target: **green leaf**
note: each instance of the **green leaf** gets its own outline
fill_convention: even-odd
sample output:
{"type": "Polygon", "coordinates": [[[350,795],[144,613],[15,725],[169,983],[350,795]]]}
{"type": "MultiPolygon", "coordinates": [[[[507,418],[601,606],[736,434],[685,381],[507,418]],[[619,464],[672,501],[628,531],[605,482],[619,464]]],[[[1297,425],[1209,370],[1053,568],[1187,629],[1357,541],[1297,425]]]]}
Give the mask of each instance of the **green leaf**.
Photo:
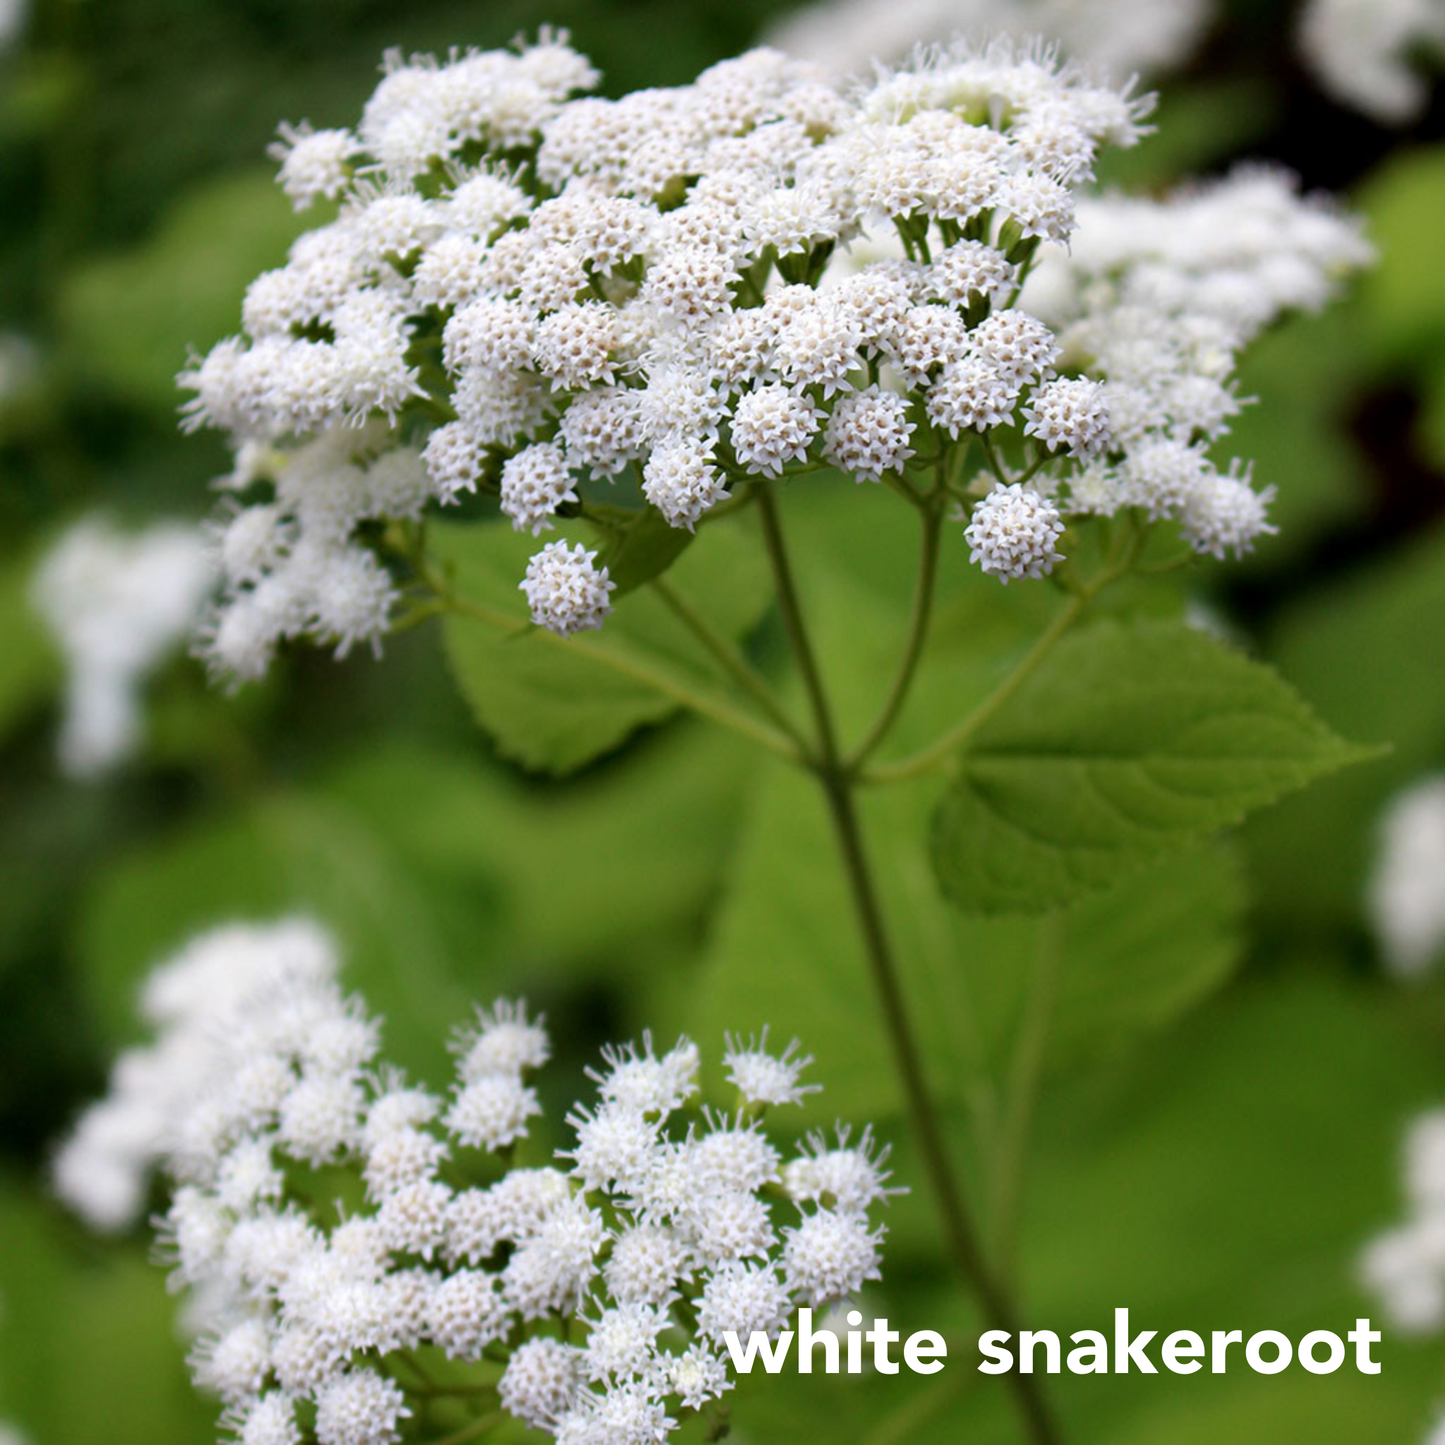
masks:
{"type": "Polygon", "coordinates": [[[603,540],[597,562],[607,568],[614,587],[613,604],[623,596],[665,572],[695,539],[695,534],[687,529],[670,526],[655,508],[633,509],[591,506],[588,516],[603,540]]]}
{"type": "MultiPolygon", "coordinates": [[[[446,525],[434,529],[435,552],[450,566],[457,595],[495,615],[497,622],[459,613],[446,618],[447,655],[456,680],[481,725],[493,735],[501,755],[530,769],[562,775],[608,753],[644,724],[660,722],[678,710],[679,700],[646,681],[647,675],[665,675],[691,690],[717,697],[728,688],[710,658],[654,592],[640,589],[623,597],[601,631],[562,641],[531,625],[518,585],[538,541],[499,525],[446,525]]],[[[709,528],[702,545],[679,556],[669,581],[720,632],[739,639],[757,623],[769,601],[761,550],[735,526],[725,523],[709,528]]]]}
{"type": "Polygon", "coordinates": [[[1184,625],[1142,621],[1126,624],[1104,622],[1066,639],[970,740],[932,824],[932,858],[944,894],[965,910],[987,914],[1046,911],[1117,879],[1124,870],[1242,818],[1247,812],[1368,753],[1339,740],[1274,672],[1184,625]]]}
{"type": "Polygon", "coordinates": [[[105,1441],[109,1445],[157,1445],[212,1438],[218,1406],[198,1393],[188,1380],[174,1299],[167,1291],[163,1271],[147,1260],[145,1246],[139,1242],[104,1249],[87,1239],[49,1202],[25,1193],[8,1179],[0,1182],[0,1420],[22,1426],[35,1441],[105,1441]]]}
{"type": "MultiPolygon", "coordinates": [[[[1130,876],[1049,920],[1021,917],[986,919],[964,915],[940,898],[926,857],[925,824],[931,800],[927,787],[911,784],[868,796],[862,819],[905,995],[934,1088],[956,1103],[973,1097],[1005,1071],[1025,1015],[1036,1006],[1035,977],[1049,950],[1057,951],[1047,1022],[1046,1070],[1077,1067],[1175,1019],[1222,982],[1237,960],[1244,888],[1232,854],[1215,842],[1196,847],[1130,876]]],[[[709,1030],[753,1030],[768,1022],[783,1040],[796,1033],[818,1060],[818,1077],[829,1080],[818,1117],[870,1117],[900,1107],[896,1078],[854,912],[824,810],[811,780],[771,763],[762,778],[692,1005],[709,1030]]]]}
{"type": "Polygon", "coordinates": [[[376,827],[420,878],[494,900],[498,947],[516,956],[543,961],[566,959],[569,969],[610,967],[621,955],[634,959],[644,933],[694,928],[714,890],[719,871],[736,832],[757,753],[745,742],[715,727],[677,727],[607,767],[555,787],[541,787],[512,773],[432,746],[372,746],[340,767],[326,789],[376,827]],[[561,871],[545,865],[547,859],[567,860],[561,871]]]}

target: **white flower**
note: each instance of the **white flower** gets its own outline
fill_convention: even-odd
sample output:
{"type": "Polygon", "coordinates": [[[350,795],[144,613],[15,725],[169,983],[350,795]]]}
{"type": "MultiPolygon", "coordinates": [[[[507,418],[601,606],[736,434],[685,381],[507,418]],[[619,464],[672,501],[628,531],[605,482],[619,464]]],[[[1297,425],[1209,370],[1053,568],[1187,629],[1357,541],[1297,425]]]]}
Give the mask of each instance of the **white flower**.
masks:
{"type": "Polygon", "coordinates": [[[777,476],[788,463],[803,460],[822,419],[821,410],[806,394],[778,384],[765,384],[739,397],[733,417],[732,443],[740,464],[748,471],[769,476],[777,476]]]}
{"type": "Polygon", "coordinates": [[[671,1051],[659,1058],[654,1054],[650,1032],[644,1032],[640,1047],[630,1043],[619,1047],[607,1045],[602,1052],[607,1071],[601,1072],[589,1067],[586,1072],[598,1084],[600,1096],[607,1104],[651,1116],[668,1114],[683,1106],[696,1092],[700,1054],[697,1046],[684,1036],[671,1051]]]}
{"type": "Polygon", "coordinates": [[[316,1434],[319,1445],[385,1445],[400,1438],[399,1423],[412,1415],[397,1384],[369,1370],[359,1369],[343,1373],[327,1383],[317,1392],[316,1434]]]}
{"type": "Polygon", "coordinates": [[[447,1145],[421,1129],[392,1129],[366,1145],[366,1179],[367,1191],[373,1199],[383,1199],[406,1186],[435,1178],[436,1170],[447,1155],[447,1145]]]}
{"type": "Polygon", "coordinates": [[[698,1326],[701,1333],[720,1348],[724,1343],[724,1335],[731,1330],[742,1341],[756,1331],[775,1338],[793,1310],[789,1294],[770,1265],[749,1264],[735,1261],[724,1264],[712,1273],[705,1284],[697,1306],[698,1326]]]}
{"type": "Polygon", "coordinates": [[[865,1128],[856,1145],[850,1145],[850,1130],[845,1126],[838,1126],[836,1147],[830,1148],[822,1133],[809,1134],[802,1153],[783,1168],[783,1185],[795,1202],[825,1204],[841,1212],[861,1212],[895,1192],[885,1186],[891,1174],[884,1167],[889,1153],[888,1146],[876,1147],[870,1129],[865,1128]]]}
{"type": "Polygon", "coordinates": [[[662,1305],[673,1299],[677,1284],[694,1271],[690,1247],[670,1227],[645,1223],[623,1230],[615,1239],[603,1273],[608,1291],[618,1303],[640,1302],[662,1305]]]}
{"type": "Polygon", "coordinates": [[[567,1155],[574,1161],[573,1173],[587,1189],[629,1187],[644,1175],[659,1139],[658,1125],[639,1108],[625,1103],[605,1103],[592,1113],[579,1105],[567,1118],[576,1134],[576,1145],[567,1155]]]}
{"type": "Polygon", "coordinates": [[[578,631],[600,628],[611,607],[609,596],[614,587],[607,568],[595,567],[596,551],[587,551],[579,542],[569,551],[565,542],[554,542],[546,546],[530,560],[520,587],[527,597],[534,623],[565,637],[578,631]]]}
{"type": "Polygon", "coordinates": [[[509,1413],[535,1429],[549,1429],[571,1406],[576,1396],[581,1377],[579,1351],[554,1339],[540,1337],[525,1341],[513,1353],[498,1383],[498,1390],[502,1404],[509,1413]]]}
{"type": "Polygon", "coordinates": [[[143,732],[141,690],[147,678],[195,627],[204,602],[215,584],[215,570],[202,534],[194,528],[165,522],[129,536],[99,517],[87,518],[67,530],[42,561],[32,588],[33,600],[65,656],[69,673],[59,749],[61,765],[77,777],[94,777],[116,766],[136,750],[143,732]]]}
{"type": "Polygon", "coordinates": [[[463,1083],[471,1083],[490,1075],[518,1073],[539,1068],[546,1063],[550,1055],[550,1044],[543,1015],[529,1021],[525,999],[515,1001],[500,999],[488,1009],[478,1008],[472,1025],[460,1031],[453,1040],[452,1048],[458,1057],[458,1074],[463,1083]]]}
{"type": "Polygon", "coordinates": [[[496,1276],[475,1270],[459,1270],[447,1276],[430,1292],[427,1314],[427,1331],[430,1338],[449,1358],[476,1360],[487,1345],[506,1336],[512,1318],[499,1292],[496,1276]]]}
{"type": "Polygon", "coordinates": [[[1277,529],[1266,520],[1266,508],[1275,494],[1272,487],[1257,491],[1252,487],[1246,474],[1234,473],[1224,475],[1211,471],[1204,474],[1186,496],[1180,518],[1180,531],[1195,551],[1209,554],[1223,561],[1230,552],[1240,556],[1251,550],[1260,536],[1274,533],[1277,529]]]}
{"type": "Polygon", "coordinates": [[[271,1367],[271,1333],[262,1317],[250,1317],[242,1320],[215,1338],[203,1341],[193,1355],[191,1365],[197,1384],[212,1391],[228,1404],[239,1404],[260,1395],[271,1367]]]}
{"type": "Polygon", "coordinates": [[[342,194],[350,180],[350,161],[356,150],[356,142],[349,132],[337,129],[316,131],[304,123],[294,127],[283,124],[280,128],[281,140],[271,147],[271,155],[280,162],[280,184],[299,212],[320,199],[334,199],[342,194]]]}
{"type": "Polygon", "coordinates": [[[1006,585],[1009,580],[1025,577],[1038,578],[1051,572],[1054,564],[1064,558],[1054,548],[1065,527],[1055,504],[1035,491],[1018,484],[996,487],[975,506],[964,536],[971,548],[970,559],[989,575],[997,577],[1006,585]]]}
{"type": "Polygon", "coordinates": [[[295,1412],[295,1400],[283,1391],[273,1390],[224,1415],[223,1420],[235,1434],[239,1445],[301,1445],[302,1436],[295,1412]]]}
{"type": "Polygon", "coordinates": [[[501,1074],[485,1075],[462,1087],[446,1115],[445,1123],[459,1141],[467,1146],[495,1151],[509,1146],[527,1133],[526,1120],[542,1111],[536,1093],[516,1076],[501,1074]]]}
{"type": "Polygon", "coordinates": [[[866,1281],[879,1278],[879,1248],[881,1229],[875,1230],[858,1214],[821,1209],[805,1217],[796,1228],[784,1231],[783,1268],[789,1289],[814,1307],[853,1295],[866,1281]]]}
{"type": "Polygon", "coordinates": [[[382,1197],[377,1217],[382,1235],[390,1249],[430,1260],[443,1245],[452,1191],[445,1185],[433,1179],[420,1179],[404,1185],[382,1197]]]}
{"type": "Polygon", "coordinates": [[[824,455],[828,460],[858,481],[880,481],[885,473],[899,473],[914,453],[909,444],[914,429],[908,419],[908,401],[906,397],[874,386],[840,399],[830,415],[824,438],[824,455]]]}
{"type": "Polygon", "coordinates": [[[589,1320],[589,1334],[583,1354],[583,1368],[590,1381],[621,1380],[642,1376],[648,1373],[653,1363],[659,1336],[670,1326],[666,1310],[647,1302],[633,1301],[602,1310],[595,1319],[589,1320]]]}
{"type": "Polygon", "coordinates": [[[503,465],[501,477],[501,506],[517,530],[530,530],[534,536],[551,527],[551,519],[562,504],[578,500],[564,456],[557,446],[549,443],[531,446],[519,452],[503,465]]]}
{"type": "Polygon", "coordinates": [[[727,1390],[733,1388],[733,1383],[728,1377],[725,1362],[710,1351],[698,1345],[691,1345],[679,1356],[673,1357],[669,1366],[669,1383],[671,1392],[679,1396],[682,1407],[699,1411],[708,1400],[719,1398],[727,1390]]]}
{"type": "Polygon", "coordinates": [[[1087,379],[1056,379],[1037,388],[1024,408],[1026,434],[1037,437],[1052,451],[1063,449],[1078,458],[1092,457],[1106,448],[1111,438],[1107,393],[1103,384],[1087,379]]]}
{"type": "Polygon", "coordinates": [[[1445,15],[1435,0],[1309,0],[1300,15],[1298,35],[1300,50],[1324,87],[1337,99],[1386,124],[1401,125],[1419,114],[1429,97],[1427,80],[1411,65],[1412,54],[1445,47],[1445,15]]]}
{"type": "MultiPolygon", "coordinates": [[[[456,1361],[473,1362],[504,1341],[511,1357],[497,1387],[504,1409],[565,1445],[662,1440],[673,1427],[669,1402],[694,1410],[731,1388],[721,1338],[728,1330],[779,1332],[800,1302],[829,1300],[876,1276],[879,1239],[867,1211],[887,1197],[885,1151],[840,1127],[835,1149],[816,1137],[786,1175],[793,1200],[824,1207],[778,1237],[768,1195],[783,1178],[779,1153],[755,1117],[695,1110],[701,1052],[689,1038],[658,1054],[651,1039],[603,1050],[595,1103],[569,1113],[577,1144],[559,1154],[573,1168],[512,1169],[485,1188],[464,1179],[473,1162],[439,1134],[439,1124],[468,1144],[495,1145],[538,1104],[523,1074],[547,1059],[547,1034],[521,1003],[499,1000],[454,1040],[460,1080],[452,1108],[378,1058],[379,1026],[359,1001],[340,994],[334,950],[322,932],[300,920],[267,927],[229,926],[196,940],[146,981],[142,1005],[158,1036],[117,1065],[114,1096],[98,1105],[63,1153],[57,1177],[88,1211],[110,1224],[143,1203],[151,1164],[164,1163],[173,1189],[161,1241],[205,1331],[190,1358],[194,1380],[224,1401],[223,1427],[243,1445],[300,1445],[302,1420],[311,1420],[318,1445],[390,1445],[425,1394],[413,1363],[394,1371],[395,1355],[429,1345],[456,1361]],[[295,1165],[324,1166],[327,1195],[307,1209],[283,1199],[295,1165]],[[577,1333],[575,1346],[549,1337],[560,1314],[577,1333]],[[360,1201],[338,1217],[334,1199],[360,1201]],[[684,1292],[697,1311],[674,1309],[684,1292]]],[[[753,1103],[800,1098],[805,1058],[793,1043],[779,1058],[766,1053],[767,1032],[745,1045],[729,1040],[727,1068],[753,1103]]],[[[1421,1131],[1415,1151],[1422,1191],[1437,1187],[1434,1131],[1421,1131]]]]}
{"type": "Polygon", "coordinates": [[[758,1036],[747,1041],[729,1036],[724,1061],[729,1079],[750,1104],[779,1105],[798,1103],[809,1093],[817,1091],[821,1086],[813,1084],[804,1085],[799,1082],[802,1071],[813,1062],[811,1055],[800,1054],[798,1040],[791,1040],[779,1056],[767,1052],[767,1027],[758,1036]]]}
{"type": "Polygon", "coordinates": [[[1369,892],[1370,914],[1387,967],[1400,978],[1421,977],[1445,950],[1445,841],[1445,775],[1422,778],[1391,801],[1381,821],[1379,847],[1369,892]]]}
{"type": "Polygon", "coordinates": [[[726,481],[714,464],[711,446],[705,439],[677,437],[659,444],[648,458],[643,471],[643,492],[648,502],[658,510],[669,525],[694,530],[701,517],[726,496],[726,481]]]}

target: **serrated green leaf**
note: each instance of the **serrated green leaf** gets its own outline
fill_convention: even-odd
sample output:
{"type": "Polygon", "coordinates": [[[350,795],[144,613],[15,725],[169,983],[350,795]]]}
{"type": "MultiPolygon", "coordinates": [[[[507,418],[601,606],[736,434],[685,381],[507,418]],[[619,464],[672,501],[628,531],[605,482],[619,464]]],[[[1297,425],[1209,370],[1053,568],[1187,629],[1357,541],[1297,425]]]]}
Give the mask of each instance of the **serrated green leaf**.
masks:
{"type": "Polygon", "coordinates": [[[971,739],[933,820],[931,853],[944,894],[963,909],[977,913],[1044,912],[1115,880],[1124,870],[1240,819],[1247,813],[1367,753],[1340,740],[1274,672],[1185,625],[1140,621],[1098,624],[1065,640],[971,739]]]}
{"type": "MultiPolygon", "coordinates": [[[[558,774],[570,772],[612,750],[642,725],[661,721],[679,709],[678,699],[638,676],[638,670],[667,676],[716,696],[727,686],[689,631],[652,591],[637,590],[621,599],[602,631],[561,641],[531,625],[518,585],[537,541],[498,525],[448,526],[435,528],[434,547],[451,569],[457,594],[507,621],[501,625],[461,613],[449,617],[444,625],[448,659],[463,695],[503,756],[530,769],[558,774]]],[[[701,544],[679,556],[669,580],[679,593],[721,633],[741,638],[757,623],[769,600],[761,551],[737,528],[724,522],[709,529],[701,544]]]]}
{"type": "MultiPolygon", "coordinates": [[[[1035,977],[1042,964],[1055,966],[1047,1022],[1046,1071],[1078,1066],[1178,1017],[1225,979],[1238,957],[1243,884],[1232,854],[1216,842],[1190,849],[1118,882],[1052,919],[967,917],[938,897],[926,855],[927,788],[912,784],[867,797],[863,818],[868,851],[878,878],[903,988],[935,1089],[958,1104],[1004,1071],[1025,1016],[1035,1005],[1035,977]]],[[[711,1027],[748,1031],[769,1022],[782,1038],[796,1033],[819,1060],[819,1075],[829,1081],[819,1107],[823,1117],[870,1117],[899,1107],[896,1076],[833,837],[811,781],[771,763],[754,802],[693,1005],[711,1027]]]]}

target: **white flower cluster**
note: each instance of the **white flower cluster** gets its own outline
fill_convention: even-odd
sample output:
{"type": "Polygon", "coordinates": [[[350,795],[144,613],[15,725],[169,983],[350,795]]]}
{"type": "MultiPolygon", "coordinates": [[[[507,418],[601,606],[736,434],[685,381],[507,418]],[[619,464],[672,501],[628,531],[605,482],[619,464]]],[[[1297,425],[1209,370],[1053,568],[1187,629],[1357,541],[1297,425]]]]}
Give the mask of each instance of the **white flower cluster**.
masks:
{"type": "Polygon", "coordinates": [[[65,709],[59,742],[61,766],[78,777],[92,777],[122,762],[138,745],[142,733],[141,689],[148,675],[188,637],[216,580],[200,529],[168,522],[129,535],[97,516],[72,525],[43,557],[32,586],[33,602],[54,635],[68,667],[65,709]]]}
{"type": "Polygon", "coordinates": [[[896,60],[906,55],[919,41],[942,41],[954,33],[1009,35],[1022,41],[1038,35],[1057,43],[1068,56],[1114,75],[1156,74],[1184,63],[1194,52],[1214,13],[1212,0],[820,0],[787,16],[769,33],[768,41],[788,53],[807,58],[836,74],[866,73],[875,59],[896,60]]]}
{"type": "Polygon", "coordinates": [[[696,1109],[700,1052],[687,1038],[660,1055],[650,1041],[605,1050],[595,1102],[567,1116],[575,1137],[550,1168],[515,1167],[511,1152],[541,1108],[528,1078],[550,1055],[547,1032],[521,1005],[500,1001],[457,1037],[455,1086],[445,1099],[378,1064],[379,1024],[338,987],[336,952],[324,932],[302,920],[267,926],[230,925],[197,939],[149,979],[142,1004],[158,1038],[119,1060],[108,1097],[85,1114],[54,1166],[58,1191],[94,1224],[118,1228],[140,1213],[157,1163],[169,1174],[173,1196],[163,1224],[177,1283],[191,1290],[205,1329],[192,1360],[196,1381],[226,1403],[226,1422],[242,1445],[300,1445],[303,1408],[319,1445],[387,1445],[412,1412],[417,1359],[475,1365],[460,1393],[476,1399],[493,1387],[503,1409],[569,1445],[650,1445],[730,1387],[724,1333],[779,1332],[799,1306],[827,1307],[878,1277],[882,1229],[869,1214],[890,1195],[885,1149],[840,1127],[835,1141],[816,1135],[787,1163],[759,1123],[766,1107],[794,1103],[816,1088],[801,1081],[807,1055],[769,1052],[766,1037],[729,1041],[723,1062],[740,1101],[735,1115],[696,1109]],[[355,1184],[326,1200],[325,1179],[341,1171],[355,1184]]]}
{"type": "Polygon", "coordinates": [[[1422,113],[1429,96],[1429,84],[1414,64],[1417,57],[1433,51],[1437,64],[1445,54],[1445,5],[1438,0],[1308,0],[1300,19],[1298,37],[1301,52],[1325,90],[1342,103],[1362,111],[1380,123],[1400,126],[1422,113]]]}
{"type": "Polygon", "coordinates": [[[1064,511],[1109,515],[1125,506],[1141,507],[1150,517],[1175,517],[1194,549],[1219,557],[1248,550],[1259,535],[1273,530],[1265,518],[1271,489],[1256,491],[1237,462],[1221,473],[1207,452],[1242,405],[1231,380],[1238,352],[1266,326],[1290,311],[1319,309],[1343,275],[1368,263],[1373,254],[1357,223],[1320,197],[1301,197],[1292,176],[1276,169],[1243,166],[1217,182],[1156,199],[1109,196],[1080,199],[1069,253],[1051,247],[1025,289],[1024,302],[1060,329],[1064,363],[1105,381],[1113,449],[1068,480],[1064,511]]]}
{"type": "Polygon", "coordinates": [[[1445,774],[1421,779],[1390,802],[1381,822],[1378,854],[1369,889],[1369,910],[1386,966],[1399,977],[1417,978],[1445,956],[1445,774]]]}
{"type": "MultiPolygon", "coordinates": [[[[480,490],[495,494],[514,527],[541,535],[586,500],[579,488],[633,468],[644,497],[672,526],[692,528],[737,484],[760,485],[793,464],[827,460],[863,481],[898,472],[917,451],[1026,417],[1048,445],[1084,457],[1103,445],[1108,427],[1098,399],[1051,381],[1058,349],[1048,328],[1010,303],[1040,241],[1068,239],[1075,195],[1102,143],[1132,144],[1145,104],[1058,64],[1050,53],[1003,44],[924,55],[851,99],[810,67],[763,49],[710,68],[691,85],[608,99],[566,97],[596,80],[589,64],[553,36],[517,53],[462,54],[444,62],[393,57],[355,132],[286,130],[280,180],[299,205],[336,197],[340,217],[298,239],[285,266],[254,281],[242,309],[246,336],[224,341],[186,374],[192,420],[228,429],[237,445],[236,491],[265,492],[228,521],[222,541],[228,592],[208,642],[217,665],[246,678],[260,674],[279,639],[306,634],[348,647],[384,632],[398,591],[371,545],[383,524],[480,490]],[[908,236],[909,259],[824,275],[829,258],[858,239],[897,230],[908,236]]],[[[522,583],[537,623],[562,632],[598,625],[609,609],[609,577],[591,552],[550,545],[522,583]]]]}
{"type": "Polygon", "coordinates": [[[1360,1271],[1363,1283],[1379,1300],[1398,1330],[1425,1335],[1445,1328],[1445,1110],[1436,1109],[1413,1120],[1404,1139],[1404,1172],[1408,1217],[1405,1223],[1372,1240],[1361,1258],[1360,1271]]]}

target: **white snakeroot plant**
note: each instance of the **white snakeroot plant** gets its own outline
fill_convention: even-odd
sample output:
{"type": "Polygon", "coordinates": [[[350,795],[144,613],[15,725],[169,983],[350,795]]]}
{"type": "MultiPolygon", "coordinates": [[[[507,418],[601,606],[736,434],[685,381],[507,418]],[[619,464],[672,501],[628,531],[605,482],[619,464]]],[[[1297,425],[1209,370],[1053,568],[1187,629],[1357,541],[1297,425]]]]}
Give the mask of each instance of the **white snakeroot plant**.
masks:
{"type": "Polygon", "coordinates": [[[737,1093],[731,1113],[698,1107],[700,1049],[685,1037],[660,1054],[650,1039],[605,1051],[593,1102],[568,1115],[575,1141],[548,1165],[522,1168],[514,1156],[540,1106],[528,1080],[551,1052],[542,1019],[503,999],[456,1036],[456,1079],[449,1099],[412,1084],[380,1060],[381,1024],[341,990],[335,945],[318,926],[298,918],[269,925],[233,924],[196,938],[148,979],[141,1007],[156,1036],[117,1063],[108,1096],[85,1113],[54,1164],[59,1193],[92,1224],[113,1229],[135,1222],[160,1173],[171,1197],[159,1229],[176,1287],[187,1290],[198,1337],[190,1359],[196,1383],[223,1402],[226,1434],[243,1445],[387,1445],[424,1411],[471,1409],[480,1430],[495,1407],[569,1445],[650,1445],[733,1389],[724,1333],[777,1335],[802,1305],[826,1309],[879,1278],[883,1228],[873,1216],[891,1193],[886,1148],[841,1126],[833,1142],[815,1134],[791,1161],[763,1130],[765,1111],[811,1093],[795,1043],[775,1057],[760,1040],[729,1044],[724,1062],[737,1093]]]}
{"type": "MultiPolygon", "coordinates": [[[[854,88],[771,49],[712,66],[689,85],[600,99],[589,63],[552,33],[515,51],[388,59],[355,130],[283,130],[280,183],[300,208],[325,197],[338,209],[246,292],[239,334],[185,372],[190,422],[227,431],[236,452],[221,543],[226,583],[203,649],[219,674],[259,678],[282,643],[309,638],[344,652],[442,614],[459,682],[512,757],[561,772],[603,755],[634,728],[686,707],[799,767],[824,802],[883,1028],[954,1263],[997,1328],[1016,1314],[955,1173],[860,818],[859,791],[946,774],[926,846],[943,896],[973,913],[1051,914],[1355,756],[1269,671],[1181,624],[1182,599],[1151,578],[1203,557],[1231,560],[1269,536],[1271,485],[1226,451],[1238,355],[1268,325],[1323,305],[1370,254],[1357,223],[1277,170],[1248,169],[1162,199],[1096,194],[1092,178],[1101,148],[1138,142],[1151,101],[1015,40],[930,49],[854,88]],[[846,739],[783,517],[799,491],[919,530],[913,600],[890,682],[870,726],[846,739]],[[756,583],[717,568],[704,588],[686,568],[729,544],[765,559],[801,705],[746,650],[756,583]],[[897,724],[958,695],[958,677],[997,679],[991,691],[931,726],[933,740],[888,757],[897,724]],[[932,630],[936,596],[945,587],[990,625],[932,630]],[[1174,622],[1138,606],[1147,588],[1174,622]]],[[[777,1328],[799,1302],[820,1302],[871,1278],[878,1242],[865,1208],[880,1187],[871,1141],[811,1146],[785,1185],[818,1207],[784,1235],[769,1204],[780,1163],[748,1118],[709,1117],[681,1138],[660,1123],[691,1096],[691,1049],[610,1058],[597,1105],[575,1110],[565,1198],[506,1198],[535,1233],[502,1235],[478,1204],[454,1205],[434,1163],[438,1150],[513,1148],[538,1108],[524,1065],[476,1069],[445,1109],[397,1086],[382,1109],[408,1132],[376,1144],[354,1134],[374,1085],[341,1069],[301,1078],[257,1063],[282,1146],[318,1166],[362,1152],[379,1231],[421,1269],[486,1267],[507,1242],[499,1307],[526,1318],[579,1309],[592,1325],[583,1357],[540,1335],[514,1350],[500,1398],[571,1445],[654,1439],[721,1380],[711,1344],[723,1328],[777,1328]],[[665,1324],[682,1290],[697,1326],[679,1353],[665,1324]]],[[[803,1057],[730,1040],[730,1078],[759,1107],[798,1098],[803,1057]]],[[[329,1358],[306,1333],[288,1335],[282,1389],[313,1394],[329,1358]]],[[[473,1280],[450,1285],[443,1337],[460,1341],[482,1314],[473,1280]]],[[[1009,1376],[1033,1441],[1058,1439],[1033,1377],[1009,1376]]],[[[391,1410],[384,1382],[338,1391],[327,1418],[391,1410]]],[[[477,1036],[484,1055],[503,1022],[520,1048],[530,1026],[499,1014],[477,1036]]],[[[97,1171],[117,1202],[131,1173],[97,1171]]]]}

